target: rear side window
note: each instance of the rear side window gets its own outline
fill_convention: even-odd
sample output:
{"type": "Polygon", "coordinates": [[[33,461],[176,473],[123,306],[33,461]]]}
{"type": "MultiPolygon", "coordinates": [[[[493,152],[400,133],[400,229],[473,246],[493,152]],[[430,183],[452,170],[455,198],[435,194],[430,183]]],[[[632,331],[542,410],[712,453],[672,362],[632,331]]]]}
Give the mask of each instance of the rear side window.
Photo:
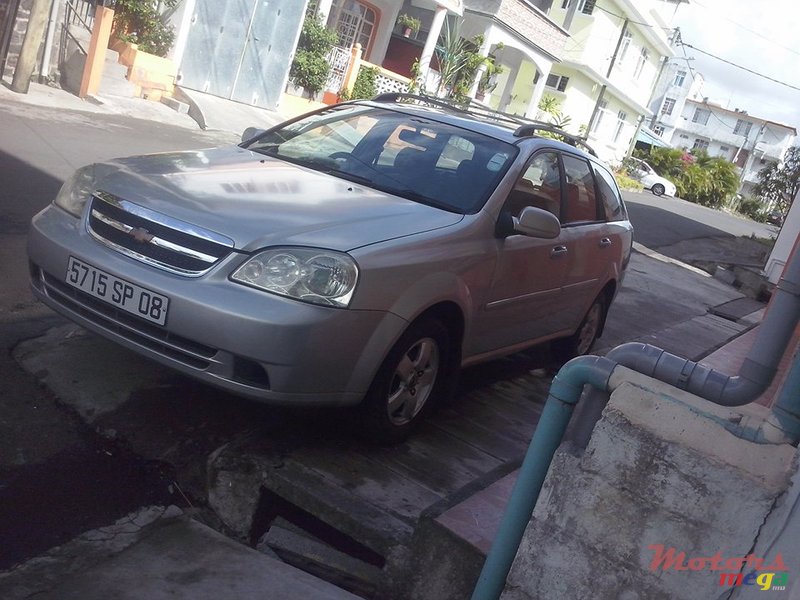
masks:
{"type": "Polygon", "coordinates": [[[611,221],[618,221],[625,220],[627,217],[620,193],[612,174],[604,168],[594,163],[594,170],[597,176],[596,180],[603,205],[606,220],[611,221]]]}
{"type": "Polygon", "coordinates": [[[594,178],[589,163],[585,160],[564,153],[563,159],[565,178],[565,190],[566,194],[565,213],[561,220],[563,224],[597,221],[599,219],[594,178]]]}

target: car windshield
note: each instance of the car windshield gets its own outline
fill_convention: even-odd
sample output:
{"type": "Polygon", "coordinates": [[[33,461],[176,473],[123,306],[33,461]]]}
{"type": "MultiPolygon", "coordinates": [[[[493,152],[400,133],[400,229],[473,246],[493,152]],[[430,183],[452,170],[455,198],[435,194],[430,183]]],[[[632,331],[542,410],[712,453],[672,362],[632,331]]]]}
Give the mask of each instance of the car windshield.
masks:
{"type": "Polygon", "coordinates": [[[516,156],[517,150],[515,146],[487,136],[425,118],[365,105],[340,105],[270,130],[245,146],[250,150],[291,162],[423,203],[463,214],[477,212],[483,205],[516,156]]]}

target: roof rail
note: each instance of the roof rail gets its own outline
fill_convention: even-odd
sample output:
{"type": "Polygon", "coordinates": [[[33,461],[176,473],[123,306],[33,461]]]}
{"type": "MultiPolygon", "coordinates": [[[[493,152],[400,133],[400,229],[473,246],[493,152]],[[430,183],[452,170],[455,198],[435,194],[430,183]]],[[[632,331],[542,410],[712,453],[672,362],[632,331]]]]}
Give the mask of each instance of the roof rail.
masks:
{"type": "Polygon", "coordinates": [[[464,113],[468,112],[455,104],[442,99],[419,94],[396,92],[398,93],[385,93],[374,97],[372,101],[376,102],[395,103],[412,100],[450,110],[454,112],[464,113]]]}
{"type": "Polygon", "coordinates": [[[470,100],[467,105],[463,106],[447,100],[420,94],[401,93],[385,93],[372,98],[374,102],[396,103],[414,101],[445,109],[454,113],[469,114],[507,123],[517,125],[513,135],[517,137],[527,137],[535,135],[537,131],[545,131],[561,137],[564,142],[574,147],[582,146],[592,156],[597,157],[597,153],[586,142],[583,138],[567,132],[553,124],[495,110],[470,100]]]}
{"type": "Polygon", "coordinates": [[[560,136],[564,142],[574,147],[582,146],[588,153],[597,158],[598,156],[592,147],[582,138],[573,134],[568,133],[554,125],[543,122],[528,122],[519,126],[514,132],[514,137],[527,137],[535,135],[537,131],[545,131],[560,136]]]}

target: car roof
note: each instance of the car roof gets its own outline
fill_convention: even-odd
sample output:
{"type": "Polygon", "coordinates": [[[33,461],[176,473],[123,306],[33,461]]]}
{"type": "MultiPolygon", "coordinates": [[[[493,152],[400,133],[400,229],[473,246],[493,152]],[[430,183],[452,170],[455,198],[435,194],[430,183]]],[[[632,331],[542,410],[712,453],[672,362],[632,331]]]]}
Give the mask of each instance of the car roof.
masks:
{"type": "MultiPolygon", "coordinates": [[[[493,111],[489,109],[478,112],[460,109],[454,106],[448,107],[445,102],[440,102],[441,106],[434,106],[404,102],[398,102],[366,100],[359,100],[354,102],[386,110],[390,110],[418,117],[426,118],[488,136],[515,145],[526,139],[536,139],[546,142],[548,146],[578,154],[601,163],[593,154],[571,144],[536,134],[534,130],[544,130],[555,127],[544,123],[526,120],[522,118],[493,111]],[[530,133],[523,130],[530,127],[530,133]]],[[[574,137],[570,134],[563,132],[567,136],[574,137]]],[[[437,102],[434,98],[431,102],[437,102]]]]}

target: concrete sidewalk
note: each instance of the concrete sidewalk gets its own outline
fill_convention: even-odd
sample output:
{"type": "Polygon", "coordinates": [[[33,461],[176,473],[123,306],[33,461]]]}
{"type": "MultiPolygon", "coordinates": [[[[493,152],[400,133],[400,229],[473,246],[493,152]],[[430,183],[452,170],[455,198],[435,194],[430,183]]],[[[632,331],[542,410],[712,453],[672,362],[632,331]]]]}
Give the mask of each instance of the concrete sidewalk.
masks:
{"type": "Polygon", "coordinates": [[[28,94],[14,93],[4,79],[0,83],[0,102],[9,102],[69,111],[78,111],[101,115],[120,115],[179,126],[191,129],[203,129],[232,132],[238,136],[249,126],[268,128],[284,120],[285,116],[278,112],[227,100],[198,92],[179,89],[175,99],[184,104],[172,103],[175,108],[162,103],[139,98],[107,95],[101,95],[85,99],[81,99],[66,90],[32,82],[28,94]],[[188,112],[182,112],[176,109],[186,109],[188,104],[188,112]]]}

